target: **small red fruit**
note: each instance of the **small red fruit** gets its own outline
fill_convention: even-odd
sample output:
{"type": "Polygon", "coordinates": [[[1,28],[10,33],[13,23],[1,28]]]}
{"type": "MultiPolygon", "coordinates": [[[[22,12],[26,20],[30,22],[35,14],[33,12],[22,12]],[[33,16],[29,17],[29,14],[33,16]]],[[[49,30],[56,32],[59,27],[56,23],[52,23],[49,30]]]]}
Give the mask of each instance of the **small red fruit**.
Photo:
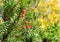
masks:
{"type": "Polygon", "coordinates": [[[22,13],[21,16],[24,17],[25,15],[25,9],[22,9],[22,13]]]}
{"type": "Polygon", "coordinates": [[[26,26],[26,28],[31,29],[33,27],[31,26],[26,26]]]}
{"type": "Polygon", "coordinates": [[[24,26],[21,26],[21,29],[24,29],[24,26]]]}
{"type": "Polygon", "coordinates": [[[25,9],[22,9],[22,12],[25,12],[25,9]]]}
{"type": "Polygon", "coordinates": [[[7,21],[10,19],[7,17],[5,17],[4,20],[7,21]]]}
{"type": "Polygon", "coordinates": [[[22,14],[22,17],[26,16],[24,15],[26,14],[22,14]]]}
{"type": "Polygon", "coordinates": [[[28,24],[28,21],[25,21],[25,24],[28,24]]]}
{"type": "Polygon", "coordinates": [[[25,14],[25,12],[22,12],[22,14],[25,14]]]}
{"type": "Polygon", "coordinates": [[[25,14],[25,9],[22,9],[22,14],[25,14]]]}

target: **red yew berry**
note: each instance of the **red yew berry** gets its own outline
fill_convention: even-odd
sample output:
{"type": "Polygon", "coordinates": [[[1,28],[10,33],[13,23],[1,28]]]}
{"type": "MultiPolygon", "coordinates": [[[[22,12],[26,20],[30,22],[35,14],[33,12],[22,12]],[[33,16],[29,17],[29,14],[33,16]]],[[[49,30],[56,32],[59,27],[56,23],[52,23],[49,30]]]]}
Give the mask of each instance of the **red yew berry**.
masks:
{"type": "Polygon", "coordinates": [[[24,29],[24,26],[21,26],[21,29],[24,29]]]}
{"type": "Polygon", "coordinates": [[[25,12],[25,9],[22,9],[22,12],[25,12]]]}
{"type": "Polygon", "coordinates": [[[22,9],[22,14],[25,14],[25,9],[22,9]]]}
{"type": "Polygon", "coordinates": [[[22,14],[22,17],[26,16],[24,15],[26,14],[22,14]]]}
{"type": "Polygon", "coordinates": [[[24,17],[25,15],[25,9],[22,9],[22,13],[21,16],[24,17]]]}
{"type": "Polygon", "coordinates": [[[4,20],[7,21],[10,19],[7,17],[5,17],[4,20]]]}
{"type": "Polygon", "coordinates": [[[26,28],[31,29],[33,27],[31,26],[26,26],[26,28]]]}
{"type": "Polygon", "coordinates": [[[22,12],[22,14],[25,14],[25,12],[22,12]]]}
{"type": "Polygon", "coordinates": [[[25,24],[28,24],[28,21],[25,21],[25,24]]]}

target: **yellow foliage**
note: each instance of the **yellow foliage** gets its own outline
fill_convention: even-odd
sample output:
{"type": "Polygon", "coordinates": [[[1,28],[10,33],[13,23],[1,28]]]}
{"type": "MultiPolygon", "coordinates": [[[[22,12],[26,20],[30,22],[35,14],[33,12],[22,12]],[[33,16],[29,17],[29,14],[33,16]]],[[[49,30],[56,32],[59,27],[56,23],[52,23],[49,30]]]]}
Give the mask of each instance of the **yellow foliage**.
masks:
{"type": "Polygon", "coordinates": [[[18,2],[18,0],[14,0],[17,2],[18,2]]]}
{"type": "Polygon", "coordinates": [[[47,19],[41,18],[37,20],[41,23],[41,24],[40,28],[47,29],[48,24],[49,26],[49,21],[47,19]]]}
{"type": "Polygon", "coordinates": [[[48,15],[48,19],[51,21],[57,21],[59,17],[58,18],[58,14],[55,14],[53,13],[48,15]]]}
{"type": "Polygon", "coordinates": [[[33,9],[35,10],[33,11],[38,12],[38,9],[36,8],[33,9]]]}
{"type": "Polygon", "coordinates": [[[0,0],[0,5],[3,6],[3,0],[0,0]]]}

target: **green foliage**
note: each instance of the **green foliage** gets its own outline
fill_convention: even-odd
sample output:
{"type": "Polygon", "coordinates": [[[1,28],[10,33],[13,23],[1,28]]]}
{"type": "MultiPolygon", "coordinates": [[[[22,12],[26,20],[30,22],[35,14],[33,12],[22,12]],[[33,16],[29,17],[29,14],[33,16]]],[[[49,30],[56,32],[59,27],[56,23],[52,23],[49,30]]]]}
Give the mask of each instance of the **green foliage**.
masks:
{"type": "Polygon", "coordinates": [[[42,14],[41,13],[37,13],[32,10],[31,8],[34,4],[34,8],[33,6],[34,9],[37,4],[35,4],[36,2],[36,0],[19,0],[19,3],[17,3],[13,0],[5,0],[4,2],[3,11],[4,9],[3,14],[3,19],[4,17],[8,17],[11,19],[7,21],[3,21],[2,25],[1,23],[0,26],[0,40],[5,40],[3,39],[5,35],[6,37],[5,38],[6,42],[43,42],[43,39],[46,38],[50,40],[50,42],[54,41],[55,42],[60,42],[60,40],[58,39],[60,39],[58,35],[60,30],[59,27],[60,29],[60,26],[59,26],[55,23],[48,26],[46,30],[41,29],[40,26],[41,24],[37,21],[38,17],[42,14]],[[22,15],[22,9],[25,9],[26,10],[25,17],[21,17],[20,15],[22,15]],[[27,28],[26,26],[32,26],[32,28],[27,28]],[[23,30],[21,27],[21,26],[24,26],[23,30]],[[24,22],[28,21],[28,23],[27,24],[24,22]],[[19,4],[19,7],[16,6],[19,4]]]}
{"type": "Polygon", "coordinates": [[[13,11],[17,4],[15,4],[17,3],[13,1],[15,0],[5,0],[4,3],[4,7],[3,5],[4,11],[3,13],[4,17],[7,16],[10,18],[14,15],[14,11],[13,11]]]}

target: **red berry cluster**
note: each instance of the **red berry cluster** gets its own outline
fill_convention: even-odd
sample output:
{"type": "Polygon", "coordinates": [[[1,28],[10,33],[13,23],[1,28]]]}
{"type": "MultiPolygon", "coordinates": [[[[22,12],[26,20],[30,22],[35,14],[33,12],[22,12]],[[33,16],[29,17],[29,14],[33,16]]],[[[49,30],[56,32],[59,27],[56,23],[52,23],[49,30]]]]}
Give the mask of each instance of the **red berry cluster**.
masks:
{"type": "Polygon", "coordinates": [[[31,26],[26,26],[26,28],[31,29],[33,27],[31,26]]]}
{"type": "Polygon", "coordinates": [[[33,27],[31,26],[21,26],[22,29],[27,28],[27,29],[31,29],[33,27]]]}
{"type": "Polygon", "coordinates": [[[22,17],[26,16],[25,15],[25,9],[22,9],[22,17]]]}

